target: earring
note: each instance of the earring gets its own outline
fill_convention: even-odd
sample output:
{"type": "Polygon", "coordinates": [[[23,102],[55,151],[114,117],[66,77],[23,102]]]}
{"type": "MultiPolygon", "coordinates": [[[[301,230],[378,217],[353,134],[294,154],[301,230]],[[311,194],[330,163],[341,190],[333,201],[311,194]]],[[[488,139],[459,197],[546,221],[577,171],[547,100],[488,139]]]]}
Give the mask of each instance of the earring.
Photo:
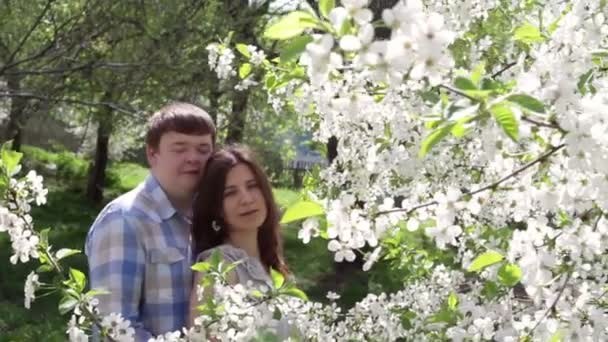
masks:
{"type": "Polygon", "coordinates": [[[212,228],[215,232],[219,232],[221,229],[221,227],[216,220],[213,220],[212,223],[212,228]]]}

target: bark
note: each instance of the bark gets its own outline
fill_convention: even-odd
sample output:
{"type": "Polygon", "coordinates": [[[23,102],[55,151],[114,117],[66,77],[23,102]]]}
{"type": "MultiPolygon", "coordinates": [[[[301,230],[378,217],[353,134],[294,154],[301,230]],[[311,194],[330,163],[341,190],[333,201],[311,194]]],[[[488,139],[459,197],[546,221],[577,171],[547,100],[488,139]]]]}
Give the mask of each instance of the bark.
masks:
{"type": "Polygon", "coordinates": [[[226,143],[230,144],[233,143],[239,143],[243,141],[243,137],[244,133],[246,118],[246,114],[248,99],[248,91],[241,92],[235,92],[232,101],[232,114],[230,122],[228,128],[228,132],[226,138],[226,143]]]}
{"type": "MultiPolygon", "coordinates": [[[[106,106],[99,109],[98,116],[97,141],[96,139],[95,157],[93,162],[90,167],[89,171],[86,198],[94,203],[100,203],[103,198],[103,191],[105,184],[107,163],[108,164],[109,141],[112,130],[112,109],[106,106]]],[[[104,97],[104,101],[111,101],[111,94],[107,93],[104,97]]]]}
{"type": "MultiPolygon", "coordinates": [[[[389,9],[394,7],[400,0],[372,0],[369,6],[369,9],[372,10],[373,14],[374,21],[382,19],[382,13],[385,9],[389,9]]],[[[375,38],[385,40],[390,38],[391,30],[388,28],[381,27],[377,27],[375,30],[375,38]]]]}
{"type": "MultiPolygon", "coordinates": [[[[8,123],[5,136],[7,140],[12,140],[12,149],[20,152],[22,143],[22,131],[25,120],[25,112],[28,102],[27,98],[23,97],[15,96],[11,98],[11,104],[9,114],[8,123]]],[[[21,78],[16,75],[7,75],[7,83],[8,91],[12,93],[19,93],[21,89],[21,78]]]]}

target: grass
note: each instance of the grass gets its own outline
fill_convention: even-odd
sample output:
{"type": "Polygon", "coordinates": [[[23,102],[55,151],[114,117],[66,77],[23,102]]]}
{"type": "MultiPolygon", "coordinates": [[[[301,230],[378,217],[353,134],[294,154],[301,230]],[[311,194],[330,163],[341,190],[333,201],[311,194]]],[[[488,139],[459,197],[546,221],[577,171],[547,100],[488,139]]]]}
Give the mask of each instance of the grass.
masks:
{"type": "MultiPolygon", "coordinates": [[[[49,190],[48,201],[45,206],[34,208],[32,213],[37,229],[52,228],[49,239],[54,248],[70,248],[82,250],[88,229],[103,205],[92,205],[84,199],[87,162],[68,152],[53,153],[32,147],[25,147],[24,169],[33,168],[45,175],[45,185],[49,190]]],[[[8,259],[12,253],[7,234],[0,234],[0,342],[25,341],[66,341],[66,324],[70,316],[60,316],[57,307],[60,298],[59,294],[53,294],[43,298],[37,298],[29,311],[23,307],[23,286],[28,273],[38,266],[33,260],[26,264],[11,265],[8,259]]],[[[297,237],[298,227],[295,223],[283,226],[285,258],[301,289],[305,291],[312,300],[325,301],[324,295],[331,287],[331,282],[327,282],[328,276],[333,273],[332,255],[327,251],[326,241],[315,239],[305,246],[297,237]]],[[[106,202],[117,195],[132,188],[144,179],[148,171],[142,166],[131,163],[112,163],[109,168],[108,173],[110,181],[106,193],[106,202]]],[[[273,189],[278,206],[283,210],[298,200],[298,193],[289,189],[273,189]]],[[[343,295],[344,303],[349,303],[359,298],[360,286],[362,279],[354,278],[355,282],[350,283],[343,295]]],[[[76,268],[86,272],[87,265],[84,253],[68,258],[66,266],[76,268]]],[[[41,281],[51,281],[42,274],[41,281]]]]}

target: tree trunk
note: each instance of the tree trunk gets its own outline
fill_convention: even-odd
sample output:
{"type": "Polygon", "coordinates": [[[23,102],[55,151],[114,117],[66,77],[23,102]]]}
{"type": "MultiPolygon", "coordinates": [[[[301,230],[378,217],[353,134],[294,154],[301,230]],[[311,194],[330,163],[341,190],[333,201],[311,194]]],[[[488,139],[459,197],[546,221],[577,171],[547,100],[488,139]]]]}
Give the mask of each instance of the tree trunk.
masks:
{"type": "MultiPolygon", "coordinates": [[[[93,162],[90,167],[89,171],[86,198],[94,203],[100,203],[103,198],[103,190],[105,185],[106,169],[108,163],[109,141],[112,130],[112,109],[109,107],[101,107],[98,117],[98,124],[96,144],[95,157],[93,162]]],[[[107,102],[112,96],[108,94],[103,98],[107,102]]]]}
{"type": "MultiPolygon", "coordinates": [[[[382,13],[385,9],[389,9],[394,7],[400,0],[375,0],[370,2],[369,8],[373,13],[373,19],[374,21],[382,19],[382,13]]],[[[385,40],[390,38],[391,33],[391,29],[384,27],[375,27],[375,37],[378,39],[385,40]]]]}
{"type": "MultiPolygon", "coordinates": [[[[24,112],[28,102],[27,98],[15,96],[11,98],[11,105],[9,113],[9,119],[5,136],[6,136],[6,140],[12,140],[12,149],[20,152],[22,143],[22,131],[25,119],[24,112]]],[[[19,93],[21,89],[21,80],[19,76],[15,75],[7,75],[7,85],[9,93],[19,93]]]]}
{"type": "Polygon", "coordinates": [[[329,164],[330,164],[337,158],[338,154],[337,148],[338,146],[338,141],[337,137],[333,136],[332,137],[331,136],[326,144],[328,165],[329,164]]]}
{"type": "Polygon", "coordinates": [[[246,113],[248,98],[248,91],[245,90],[241,93],[235,93],[235,94],[232,100],[232,114],[228,128],[228,132],[226,138],[226,143],[230,144],[233,143],[238,143],[242,142],[244,133],[246,117],[246,113]]]}

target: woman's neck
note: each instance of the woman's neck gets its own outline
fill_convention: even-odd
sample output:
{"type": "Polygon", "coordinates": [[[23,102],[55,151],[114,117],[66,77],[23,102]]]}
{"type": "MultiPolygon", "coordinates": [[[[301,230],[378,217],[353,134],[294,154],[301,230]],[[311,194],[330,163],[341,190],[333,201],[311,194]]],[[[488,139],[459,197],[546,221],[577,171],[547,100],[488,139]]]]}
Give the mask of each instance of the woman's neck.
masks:
{"type": "Polygon", "coordinates": [[[260,255],[259,250],[257,239],[257,230],[250,232],[231,232],[228,237],[227,242],[235,247],[242,249],[251,257],[255,258],[260,259],[260,255]]]}

